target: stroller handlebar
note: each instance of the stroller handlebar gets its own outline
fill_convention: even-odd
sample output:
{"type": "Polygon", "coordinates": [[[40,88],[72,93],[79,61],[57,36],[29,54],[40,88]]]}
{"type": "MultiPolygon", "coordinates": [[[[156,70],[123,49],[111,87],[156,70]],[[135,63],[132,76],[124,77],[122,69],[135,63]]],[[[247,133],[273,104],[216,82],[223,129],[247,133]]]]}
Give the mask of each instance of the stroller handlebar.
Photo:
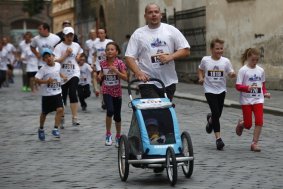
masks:
{"type": "MultiPolygon", "coordinates": [[[[151,78],[147,81],[155,81],[161,84],[163,92],[165,97],[167,98],[167,96],[164,83],[159,79],[155,78],[151,78]]],[[[131,86],[133,83],[142,82],[142,81],[138,79],[134,79],[128,83],[128,93],[131,98],[131,86]]]]}

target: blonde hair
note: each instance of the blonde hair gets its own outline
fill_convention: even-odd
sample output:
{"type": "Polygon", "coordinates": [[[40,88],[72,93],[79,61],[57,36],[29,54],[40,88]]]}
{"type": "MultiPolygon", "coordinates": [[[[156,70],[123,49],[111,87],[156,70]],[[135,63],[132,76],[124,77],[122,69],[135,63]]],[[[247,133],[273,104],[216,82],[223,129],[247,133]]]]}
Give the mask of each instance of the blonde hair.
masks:
{"type": "Polygon", "coordinates": [[[245,50],[241,57],[241,62],[243,66],[245,62],[248,58],[249,57],[252,55],[256,55],[258,56],[260,55],[260,51],[256,48],[249,48],[245,50]]]}

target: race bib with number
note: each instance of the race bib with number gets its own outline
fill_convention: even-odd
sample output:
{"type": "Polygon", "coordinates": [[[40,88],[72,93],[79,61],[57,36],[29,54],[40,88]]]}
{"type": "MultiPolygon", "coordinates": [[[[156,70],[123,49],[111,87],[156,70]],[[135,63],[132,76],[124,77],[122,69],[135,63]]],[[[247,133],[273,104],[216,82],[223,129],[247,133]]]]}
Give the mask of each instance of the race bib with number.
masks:
{"type": "Polygon", "coordinates": [[[61,86],[60,82],[56,81],[50,84],[47,84],[47,89],[46,87],[47,92],[51,92],[60,91],[61,90],[61,86]]]}
{"type": "Polygon", "coordinates": [[[117,75],[105,75],[104,85],[105,84],[107,86],[112,86],[119,85],[119,79],[117,75]]]}
{"type": "Polygon", "coordinates": [[[208,70],[207,74],[210,81],[222,81],[224,76],[224,71],[222,70],[208,70]]]}

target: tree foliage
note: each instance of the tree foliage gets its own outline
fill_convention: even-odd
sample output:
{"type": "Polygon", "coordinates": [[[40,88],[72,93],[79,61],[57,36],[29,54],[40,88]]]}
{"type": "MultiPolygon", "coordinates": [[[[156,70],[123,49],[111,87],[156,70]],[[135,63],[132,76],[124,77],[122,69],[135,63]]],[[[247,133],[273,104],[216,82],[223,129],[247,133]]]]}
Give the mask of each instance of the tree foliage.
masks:
{"type": "Polygon", "coordinates": [[[23,6],[23,11],[28,13],[30,17],[31,17],[40,13],[41,13],[41,12],[44,8],[44,0],[26,0],[28,1],[24,1],[23,6]]]}

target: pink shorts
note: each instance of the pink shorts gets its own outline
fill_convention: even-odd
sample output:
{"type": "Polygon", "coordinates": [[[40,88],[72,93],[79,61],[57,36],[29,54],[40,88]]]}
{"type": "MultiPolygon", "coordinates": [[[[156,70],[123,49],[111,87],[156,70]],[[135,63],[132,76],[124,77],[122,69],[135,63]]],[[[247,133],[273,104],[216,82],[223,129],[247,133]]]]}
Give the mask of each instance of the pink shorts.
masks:
{"type": "Polygon", "coordinates": [[[252,112],[254,113],[255,123],[256,126],[263,126],[263,103],[259,103],[261,104],[246,105],[242,105],[242,110],[244,123],[244,127],[247,129],[250,129],[252,126],[252,112]]]}

